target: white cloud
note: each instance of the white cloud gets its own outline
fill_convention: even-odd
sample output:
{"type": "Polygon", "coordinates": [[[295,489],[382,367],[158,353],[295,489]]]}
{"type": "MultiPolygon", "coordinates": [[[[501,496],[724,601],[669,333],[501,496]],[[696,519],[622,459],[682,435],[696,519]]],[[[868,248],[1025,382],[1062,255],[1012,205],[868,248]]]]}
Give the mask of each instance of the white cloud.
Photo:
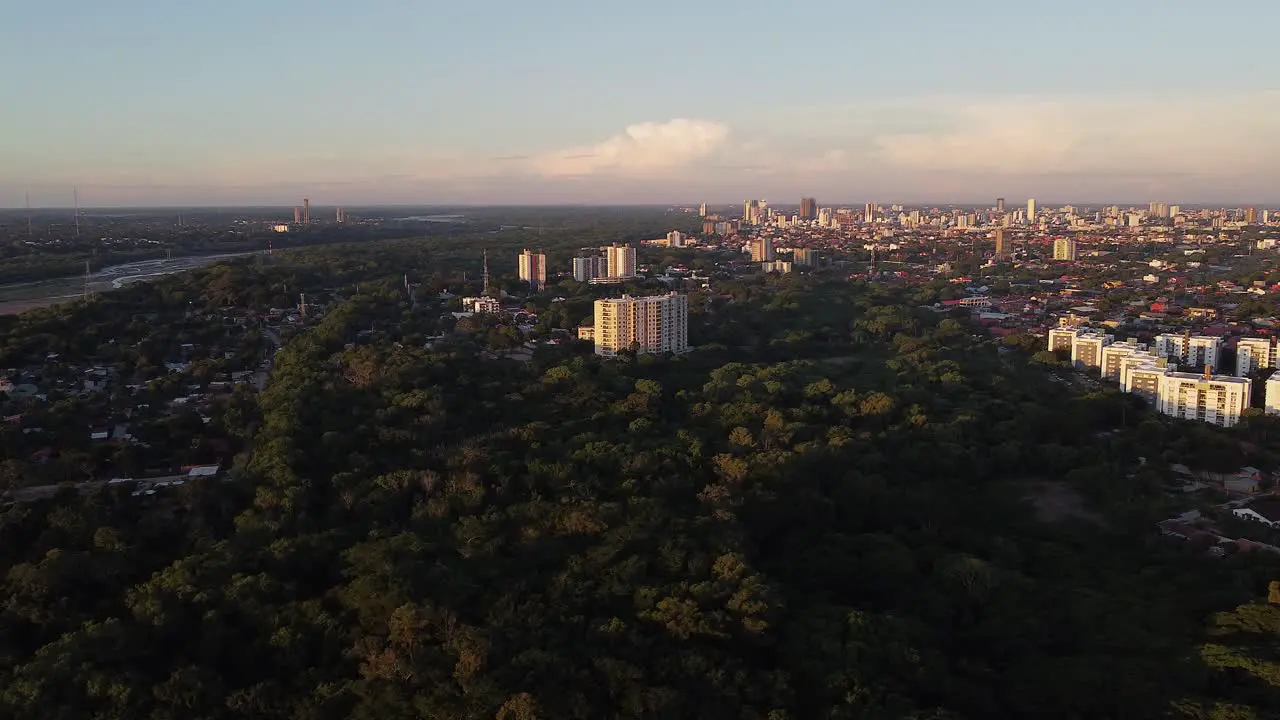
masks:
{"type": "Polygon", "coordinates": [[[729,138],[729,128],[722,123],[695,119],[674,119],[664,123],[648,122],[631,125],[622,133],[594,145],[572,148],[535,157],[530,164],[536,174],[558,178],[601,174],[624,175],[649,175],[680,168],[713,155],[725,148],[729,138]]]}
{"type": "Polygon", "coordinates": [[[875,139],[875,157],[893,167],[925,171],[1018,174],[1067,174],[1090,173],[1229,175],[1272,168],[1280,158],[1280,95],[1271,92],[1239,97],[1175,99],[1054,100],[1018,99],[976,104],[950,105],[933,108],[946,119],[940,131],[882,134],[875,139]]]}

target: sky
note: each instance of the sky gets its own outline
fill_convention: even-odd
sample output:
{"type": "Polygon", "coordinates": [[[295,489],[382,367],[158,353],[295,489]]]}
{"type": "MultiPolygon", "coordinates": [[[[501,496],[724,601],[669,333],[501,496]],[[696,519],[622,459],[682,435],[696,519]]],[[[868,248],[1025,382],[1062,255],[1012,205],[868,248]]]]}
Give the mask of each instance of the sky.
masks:
{"type": "Polygon", "coordinates": [[[499,203],[723,203],[758,197],[779,205],[814,195],[820,203],[1017,201],[1223,203],[1280,204],[1280,78],[1274,40],[1280,28],[1280,4],[1272,0],[1116,0],[1051,3],[1040,0],[814,0],[794,5],[753,0],[360,0],[219,0],[215,3],[162,0],[0,0],[0,207],[70,205],[74,185],[84,206],[175,205],[295,205],[303,195],[320,205],[499,203]]]}

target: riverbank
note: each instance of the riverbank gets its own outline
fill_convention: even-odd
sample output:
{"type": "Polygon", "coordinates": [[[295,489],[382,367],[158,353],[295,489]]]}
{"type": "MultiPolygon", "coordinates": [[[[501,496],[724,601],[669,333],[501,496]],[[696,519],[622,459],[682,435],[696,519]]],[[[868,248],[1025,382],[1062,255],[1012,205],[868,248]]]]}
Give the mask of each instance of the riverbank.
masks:
{"type": "Polygon", "coordinates": [[[81,298],[87,289],[90,294],[120,289],[126,285],[162,276],[189,271],[227,259],[252,255],[253,252],[145,260],[110,266],[88,276],[74,276],[40,281],[16,283],[0,286],[0,315],[12,315],[81,298]]]}

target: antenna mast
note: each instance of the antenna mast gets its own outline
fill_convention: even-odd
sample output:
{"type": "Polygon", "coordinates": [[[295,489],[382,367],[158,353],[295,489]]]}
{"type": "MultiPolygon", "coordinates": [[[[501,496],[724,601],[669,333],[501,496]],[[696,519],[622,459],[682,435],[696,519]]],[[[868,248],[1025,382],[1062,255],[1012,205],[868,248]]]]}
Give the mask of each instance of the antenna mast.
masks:
{"type": "Polygon", "coordinates": [[[33,234],[32,229],[32,220],[31,207],[29,195],[29,191],[25,193],[25,205],[27,220],[28,240],[32,239],[33,234]]]}
{"type": "Polygon", "coordinates": [[[85,260],[85,269],[84,282],[83,297],[86,302],[88,300],[89,292],[90,260],[85,260]]]}
{"type": "Polygon", "coordinates": [[[490,297],[490,278],[487,260],[487,249],[482,251],[483,263],[483,284],[482,297],[490,297]]]}

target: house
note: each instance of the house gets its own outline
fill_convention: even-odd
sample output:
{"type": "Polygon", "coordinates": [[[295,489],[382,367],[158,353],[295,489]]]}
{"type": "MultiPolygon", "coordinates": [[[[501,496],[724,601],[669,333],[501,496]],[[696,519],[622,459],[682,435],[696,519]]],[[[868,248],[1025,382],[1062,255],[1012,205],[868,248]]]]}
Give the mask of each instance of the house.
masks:
{"type": "Polygon", "coordinates": [[[1262,523],[1270,527],[1280,527],[1280,500],[1261,500],[1256,501],[1245,507],[1232,509],[1232,514],[1238,518],[1262,523]]]}

